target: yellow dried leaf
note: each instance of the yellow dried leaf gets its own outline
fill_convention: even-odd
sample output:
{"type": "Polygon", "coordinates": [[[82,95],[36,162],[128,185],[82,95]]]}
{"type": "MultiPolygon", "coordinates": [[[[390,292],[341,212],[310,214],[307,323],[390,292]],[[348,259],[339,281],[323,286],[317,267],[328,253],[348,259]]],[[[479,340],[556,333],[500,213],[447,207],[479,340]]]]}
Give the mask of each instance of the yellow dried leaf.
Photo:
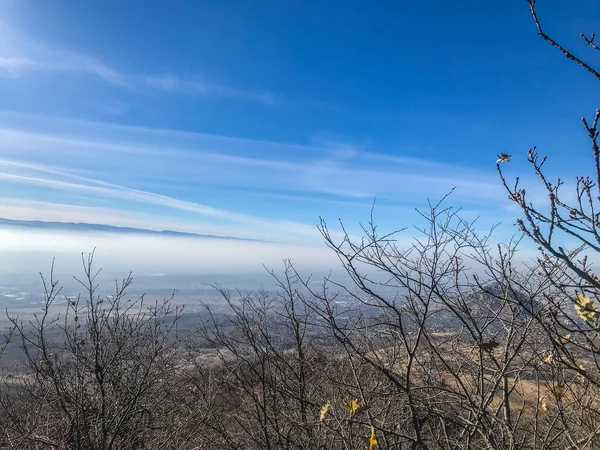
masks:
{"type": "Polygon", "coordinates": [[[545,399],[542,399],[540,407],[541,407],[541,410],[545,412],[548,411],[548,407],[547,403],[545,399]]]}
{"type": "Polygon", "coordinates": [[[591,300],[588,296],[578,295],[574,307],[581,319],[587,322],[597,322],[598,318],[598,309],[595,305],[593,300],[591,300]]]}
{"type": "Polygon", "coordinates": [[[320,413],[320,421],[323,421],[325,418],[326,413],[327,413],[330,406],[330,403],[328,402],[321,408],[320,413]]]}
{"type": "Polygon", "coordinates": [[[578,373],[577,377],[579,381],[584,382],[586,378],[581,372],[587,372],[586,371],[585,367],[581,364],[579,364],[580,373],[578,373]]]}
{"type": "Polygon", "coordinates": [[[549,364],[553,362],[553,354],[550,352],[549,352],[544,356],[542,357],[542,361],[545,363],[549,364]]]}
{"type": "Polygon", "coordinates": [[[568,334],[563,337],[562,337],[555,339],[555,342],[559,344],[565,344],[570,341],[569,340],[571,335],[572,334],[568,334]]]}
{"type": "Polygon", "coordinates": [[[559,398],[563,396],[565,394],[566,388],[564,384],[558,384],[554,386],[553,392],[556,397],[559,398]]]}
{"type": "Polygon", "coordinates": [[[349,399],[351,398],[347,395],[344,399],[344,404],[348,412],[352,415],[357,412],[360,407],[358,400],[354,399],[349,399]]]}
{"type": "Polygon", "coordinates": [[[374,427],[371,427],[371,435],[369,439],[369,450],[373,450],[377,444],[378,443],[376,439],[374,427]]]}

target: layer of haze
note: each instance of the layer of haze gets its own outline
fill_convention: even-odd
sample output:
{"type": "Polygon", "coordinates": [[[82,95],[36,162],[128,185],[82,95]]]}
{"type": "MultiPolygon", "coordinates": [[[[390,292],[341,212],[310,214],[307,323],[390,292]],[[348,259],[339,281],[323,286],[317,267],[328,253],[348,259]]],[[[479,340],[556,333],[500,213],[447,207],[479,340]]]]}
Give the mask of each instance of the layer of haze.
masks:
{"type": "Polygon", "coordinates": [[[111,272],[127,272],[132,271],[136,274],[179,275],[195,274],[242,275],[265,272],[264,266],[270,269],[280,269],[283,259],[292,259],[299,268],[313,272],[325,273],[338,265],[335,255],[324,246],[304,246],[236,240],[195,238],[94,232],[85,233],[29,230],[6,228],[0,230],[0,274],[16,274],[46,272],[52,263],[52,258],[56,257],[56,269],[62,273],[79,273],[81,269],[81,252],[87,253],[95,248],[97,265],[111,272]]]}

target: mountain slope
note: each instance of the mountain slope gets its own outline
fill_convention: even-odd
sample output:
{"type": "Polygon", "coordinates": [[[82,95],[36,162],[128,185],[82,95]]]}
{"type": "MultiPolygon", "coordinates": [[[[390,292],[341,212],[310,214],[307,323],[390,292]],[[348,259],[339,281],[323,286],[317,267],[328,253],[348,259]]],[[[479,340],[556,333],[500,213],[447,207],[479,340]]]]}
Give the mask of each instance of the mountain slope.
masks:
{"type": "Polygon", "coordinates": [[[0,227],[16,227],[34,229],[87,232],[107,232],[125,234],[140,234],[155,235],[177,237],[186,237],[210,239],[240,240],[247,241],[257,241],[259,240],[237,237],[227,236],[207,235],[195,233],[169,230],[155,230],[140,228],[112,226],[112,225],[66,222],[55,222],[33,221],[17,220],[0,218],[0,227]]]}

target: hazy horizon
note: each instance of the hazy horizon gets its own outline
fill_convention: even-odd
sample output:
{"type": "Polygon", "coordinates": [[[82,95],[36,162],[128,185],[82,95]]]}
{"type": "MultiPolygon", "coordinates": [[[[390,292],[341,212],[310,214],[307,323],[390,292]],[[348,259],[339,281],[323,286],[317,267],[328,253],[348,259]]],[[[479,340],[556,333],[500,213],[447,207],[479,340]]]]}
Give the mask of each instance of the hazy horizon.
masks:
{"type": "Polygon", "coordinates": [[[335,255],[323,245],[301,245],[181,236],[161,236],[130,233],[125,234],[104,232],[72,232],[52,230],[24,230],[20,228],[2,227],[0,231],[0,250],[4,256],[0,261],[0,273],[21,273],[28,270],[36,273],[49,268],[52,258],[56,258],[56,269],[62,272],[71,272],[81,267],[81,253],[87,254],[96,248],[96,262],[110,272],[131,271],[142,274],[189,274],[207,272],[217,275],[235,273],[243,274],[264,272],[263,265],[275,269],[281,266],[284,259],[292,259],[299,268],[312,268],[322,271],[332,270],[336,264],[335,255]],[[13,260],[11,254],[19,256],[13,260]]]}

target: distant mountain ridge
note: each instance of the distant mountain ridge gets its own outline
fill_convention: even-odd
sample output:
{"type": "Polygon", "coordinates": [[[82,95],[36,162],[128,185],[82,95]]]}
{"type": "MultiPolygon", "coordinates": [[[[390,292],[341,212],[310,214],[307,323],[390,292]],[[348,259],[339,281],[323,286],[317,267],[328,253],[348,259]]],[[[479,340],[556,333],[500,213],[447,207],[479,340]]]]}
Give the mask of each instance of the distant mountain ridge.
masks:
{"type": "Polygon", "coordinates": [[[95,231],[100,232],[108,232],[124,234],[140,234],[179,237],[186,237],[210,239],[233,240],[246,241],[263,242],[255,239],[227,236],[210,235],[188,232],[184,232],[169,230],[155,230],[140,228],[115,226],[111,225],[68,222],[55,222],[35,221],[17,220],[0,218],[0,227],[5,226],[27,228],[44,229],[87,232],[95,231]]]}

